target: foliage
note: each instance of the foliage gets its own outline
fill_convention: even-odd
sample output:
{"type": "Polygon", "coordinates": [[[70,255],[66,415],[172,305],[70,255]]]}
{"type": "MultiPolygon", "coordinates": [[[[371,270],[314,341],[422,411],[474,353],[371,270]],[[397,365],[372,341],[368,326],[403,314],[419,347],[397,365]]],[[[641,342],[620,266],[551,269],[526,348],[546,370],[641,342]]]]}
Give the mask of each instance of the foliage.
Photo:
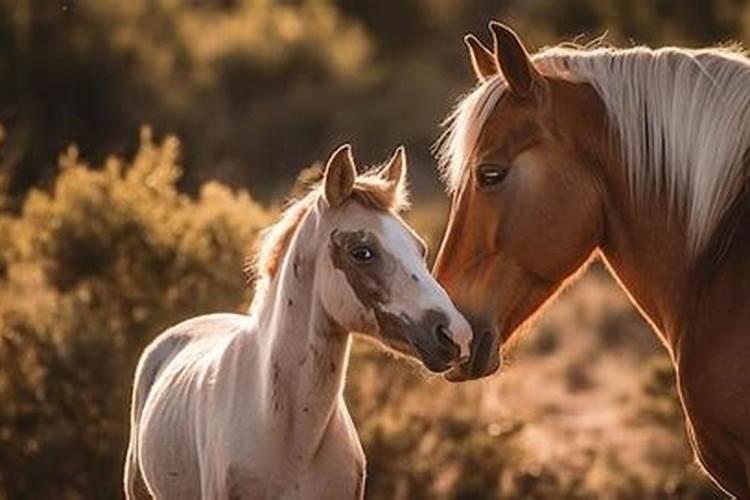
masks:
{"type": "MultiPolygon", "coordinates": [[[[285,195],[300,167],[316,162],[341,142],[353,142],[359,159],[380,160],[399,143],[407,144],[417,203],[408,218],[436,249],[446,212],[428,149],[438,135],[437,125],[457,95],[474,84],[460,39],[469,30],[488,40],[487,19],[510,21],[534,48],[584,34],[583,43],[606,31],[611,42],[702,45],[746,38],[750,31],[750,8],[741,1],[523,0],[405,0],[399,3],[349,0],[73,0],[0,0],[0,122],[0,233],[0,498],[118,498],[129,385],[135,360],[146,342],[169,323],[211,310],[240,310],[250,299],[239,269],[259,229],[272,221],[274,212],[254,200],[274,201],[285,195]],[[156,142],[143,123],[177,133],[184,141],[181,147],[173,137],[156,142]],[[79,158],[79,148],[96,166],[90,168],[79,158]],[[178,167],[178,152],[187,168],[178,167]]],[[[714,498],[715,492],[698,471],[688,450],[669,360],[611,280],[595,268],[552,310],[516,351],[503,376],[466,386],[450,386],[381,355],[368,346],[355,345],[347,395],[369,459],[369,498],[714,498]]]]}
{"type": "Polygon", "coordinates": [[[61,170],[51,192],[31,191],[19,216],[3,215],[0,224],[5,278],[0,283],[0,396],[5,403],[0,412],[0,498],[89,498],[93,484],[99,498],[118,497],[130,382],[136,358],[144,344],[161,329],[186,316],[223,309],[236,310],[248,300],[240,263],[259,229],[269,223],[271,215],[243,192],[234,192],[216,183],[206,184],[194,200],[175,189],[181,171],[177,165],[178,143],[173,137],[156,144],[147,130],[142,133],[141,146],[131,162],[111,158],[102,169],[94,170],[83,165],[73,147],[60,160],[61,170]]]}
{"type": "Polygon", "coordinates": [[[523,473],[523,467],[519,467],[524,452],[515,438],[523,424],[511,419],[500,424],[477,417],[475,411],[481,403],[481,390],[457,390],[435,379],[427,379],[414,367],[386,359],[369,344],[356,344],[347,389],[347,402],[353,411],[364,446],[368,464],[367,498],[419,499],[438,498],[493,498],[501,492],[503,478],[510,480],[523,473]],[[432,393],[433,400],[425,398],[432,393]]]}
{"type": "MultiPolygon", "coordinates": [[[[569,0],[551,3],[540,0],[472,0],[410,0],[397,3],[332,0],[272,1],[262,0],[64,0],[0,0],[0,118],[9,128],[7,173],[17,202],[29,188],[54,178],[54,159],[70,142],[77,142],[88,157],[100,161],[113,151],[122,155],[135,150],[133,138],[142,123],[175,132],[185,140],[184,156],[190,166],[182,182],[193,191],[208,178],[251,187],[264,201],[285,193],[298,169],[318,159],[343,141],[354,141],[360,156],[372,162],[403,141],[418,164],[431,162],[428,149],[438,134],[437,125],[458,94],[473,84],[460,38],[470,30],[487,39],[486,23],[491,17],[513,23],[534,47],[585,34],[584,42],[607,30],[610,42],[626,42],[708,44],[743,38],[748,32],[749,9],[744,2],[702,0],[685,4],[677,1],[569,0]]],[[[436,186],[429,168],[414,175],[419,189],[436,186]]]]}
{"type": "MultiPolygon", "coordinates": [[[[256,158],[254,165],[296,159],[287,171],[299,169],[299,148],[293,148],[296,156],[272,155],[266,145],[278,145],[306,131],[319,137],[322,118],[327,115],[331,98],[317,99],[311,97],[338,90],[340,81],[353,78],[366,61],[371,50],[366,36],[356,24],[343,19],[329,2],[311,0],[291,6],[256,0],[224,8],[202,8],[197,2],[136,0],[125,2],[113,0],[83,0],[72,2],[33,0],[0,0],[0,79],[5,83],[0,91],[0,118],[13,130],[8,145],[15,158],[5,167],[11,175],[11,189],[16,195],[53,176],[54,156],[70,142],[77,142],[93,158],[101,159],[111,152],[124,153],[136,146],[128,141],[143,122],[177,132],[188,140],[187,159],[211,169],[211,176],[230,177],[237,183],[249,180],[272,184],[260,171],[246,178],[247,158],[256,158]]],[[[207,172],[189,172],[190,186],[197,187],[196,179],[204,180],[207,172]]]]}

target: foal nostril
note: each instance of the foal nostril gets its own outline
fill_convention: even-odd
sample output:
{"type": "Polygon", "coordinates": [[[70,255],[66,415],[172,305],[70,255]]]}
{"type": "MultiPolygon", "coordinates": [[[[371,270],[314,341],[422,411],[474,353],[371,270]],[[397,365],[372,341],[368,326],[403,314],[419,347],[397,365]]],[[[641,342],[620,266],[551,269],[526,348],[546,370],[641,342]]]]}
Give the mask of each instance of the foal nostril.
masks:
{"type": "Polygon", "coordinates": [[[460,348],[453,340],[450,335],[448,328],[443,324],[439,324],[434,327],[434,332],[440,351],[444,358],[451,360],[458,358],[460,355],[460,348]]]}
{"type": "Polygon", "coordinates": [[[434,329],[435,331],[435,335],[440,345],[444,345],[448,346],[448,345],[452,344],[452,340],[450,337],[448,328],[442,324],[437,324],[434,329]]]}

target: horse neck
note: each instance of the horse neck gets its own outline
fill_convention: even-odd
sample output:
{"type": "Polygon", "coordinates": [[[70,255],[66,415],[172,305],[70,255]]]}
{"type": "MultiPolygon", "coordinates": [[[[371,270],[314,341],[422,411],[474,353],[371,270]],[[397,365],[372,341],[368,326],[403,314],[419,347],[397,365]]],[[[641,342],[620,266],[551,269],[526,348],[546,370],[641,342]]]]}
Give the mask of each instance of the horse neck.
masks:
{"type": "Polygon", "coordinates": [[[302,456],[314,449],[321,440],[342,392],[350,345],[350,335],[328,315],[321,305],[317,292],[316,252],[314,248],[302,249],[315,239],[314,230],[316,224],[305,220],[291,242],[277,274],[268,287],[265,307],[259,313],[258,323],[261,335],[268,340],[263,349],[270,377],[268,392],[269,411],[277,413],[278,421],[288,422],[287,433],[300,448],[297,453],[302,456]]]}
{"type": "Polygon", "coordinates": [[[686,286],[689,281],[691,257],[683,217],[675,213],[664,197],[656,195],[634,202],[622,164],[611,151],[602,172],[602,180],[604,196],[605,232],[599,251],[612,272],[637,306],[659,334],[662,340],[673,353],[676,348],[681,331],[680,318],[684,318],[682,313],[689,301],[690,287],[686,286]]]}
{"type": "MultiPolygon", "coordinates": [[[[579,84],[558,100],[571,108],[556,114],[566,121],[562,129],[572,131],[570,140],[585,156],[601,186],[605,231],[599,249],[610,269],[674,354],[683,332],[691,329],[689,323],[694,320],[698,305],[709,286],[714,287],[718,271],[730,268],[730,274],[737,269],[745,271],[744,258],[724,259],[717,264],[717,255],[725,253],[731,238],[736,249],[743,233],[741,221],[750,220],[749,187],[744,188],[711,233],[708,246],[696,254],[695,247],[688,238],[688,209],[676,210],[666,192],[650,192],[634,197],[630,183],[631,173],[623,162],[618,145],[614,144],[610,135],[612,122],[603,100],[590,84],[579,84]],[[580,109],[586,109],[586,119],[581,119],[580,109]]],[[[750,161],[746,159],[743,172],[750,172],[750,161]]],[[[631,165],[627,167],[646,168],[646,165],[631,165]]]]}
{"type": "Polygon", "coordinates": [[[665,202],[660,200],[636,207],[629,204],[622,189],[609,190],[607,207],[608,231],[601,252],[613,273],[660,335],[675,361],[679,363],[686,352],[700,352],[707,339],[716,337],[716,332],[734,332],[739,329],[743,336],[746,332],[746,325],[750,323],[750,315],[744,298],[750,296],[750,261],[746,258],[750,253],[750,183],[733,202],[717,227],[713,229],[707,246],[696,255],[691,255],[684,225],[674,216],[668,217],[669,210],[665,202]]]}
{"type": "Polygon", "coordinates": [[[571,139],[590,161],[591,174],[599,181],[605,230],[598,249],[612,272],[637,306],[670,348],[676,346],[678,327],[677,322],[684,303],[689,260],[687,240],[681,218],[670,212],[664,197],[655,196],[635,201],[630,188],[627,172],[620,157],[617,145],[612,142],[608,115],[604,103],[591,86],[576,86],[576,91],[568,96],[577,107],[587,109],[586,120],[579,119],[580,113],[569,110],[560,116],[576,117],[566,122],[562,128],[572,131],[571,139]]]}

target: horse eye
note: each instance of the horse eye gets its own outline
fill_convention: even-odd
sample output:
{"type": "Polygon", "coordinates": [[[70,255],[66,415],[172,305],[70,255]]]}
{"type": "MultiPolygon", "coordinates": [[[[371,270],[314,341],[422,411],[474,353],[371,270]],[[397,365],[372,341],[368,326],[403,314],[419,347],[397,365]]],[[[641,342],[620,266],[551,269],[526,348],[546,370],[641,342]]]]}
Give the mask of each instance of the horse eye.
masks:
{"type": "Polygon", "coordinates": [[[509,171],[507,167],[496,165],[483,165],[478,168],[477,175],[478,181],[481,187],[488,187],[500,184],[506,177],[509,171]]]}
{"type": "Polygon", "coordinates": [[[361,263],[367,262],[371,260],[374,256],[373,251],[369,247],[362,245],[350,249],[350,254],[353,259],[361,263]]]}

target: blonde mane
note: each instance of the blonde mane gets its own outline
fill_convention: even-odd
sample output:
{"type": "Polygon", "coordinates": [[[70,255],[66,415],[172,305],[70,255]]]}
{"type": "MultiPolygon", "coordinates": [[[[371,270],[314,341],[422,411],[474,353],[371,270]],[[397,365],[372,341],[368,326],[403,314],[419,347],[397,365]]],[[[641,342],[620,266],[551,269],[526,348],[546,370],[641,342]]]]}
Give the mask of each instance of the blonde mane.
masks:
{"type": "MultiPolygon", "coordinates": [[[[741,50],[725,48],[699,49],[662,48],[655,50],[643,47],[624,49],[600,48],[591,49],[566,46],[559,46],[543,50],[532,58],[542,74],[591,84],[604,102],[628,177],[630,190],[635,202],[655,193],[666,193],[670,207],[685,217],[690,252],[694,257],[706,246],[713,232],[748,178],[747,157],[750,147],[750,62],[741,50]]],[[[504,80],[500,76],[479,85],[461,100],[445,122],[446,130],[438,144],[438,158],[447,187],[451,192],[458,187],[483,126],[506,88],[504,80]]]]}
{"type": "MultiPolygon", "coordinates": [[[[277,222],[263,231],[257,240],[255,256],[246,260],[244,270],[248,279],[254,278],[256,282],[256,295],[260,294],[275,276],[288,246],[301,223],[323,193],[322,185],[318,182],[313,184],[303,196],[289,202],[277,222]]],[[[382,177],[380,168],[373,168],[356,177],[351,198],[369,208],[380,211],[397,213],[409,207],[409,195],[406,182],[402,182],[394,190],[388,181],[382,177]]]]}

